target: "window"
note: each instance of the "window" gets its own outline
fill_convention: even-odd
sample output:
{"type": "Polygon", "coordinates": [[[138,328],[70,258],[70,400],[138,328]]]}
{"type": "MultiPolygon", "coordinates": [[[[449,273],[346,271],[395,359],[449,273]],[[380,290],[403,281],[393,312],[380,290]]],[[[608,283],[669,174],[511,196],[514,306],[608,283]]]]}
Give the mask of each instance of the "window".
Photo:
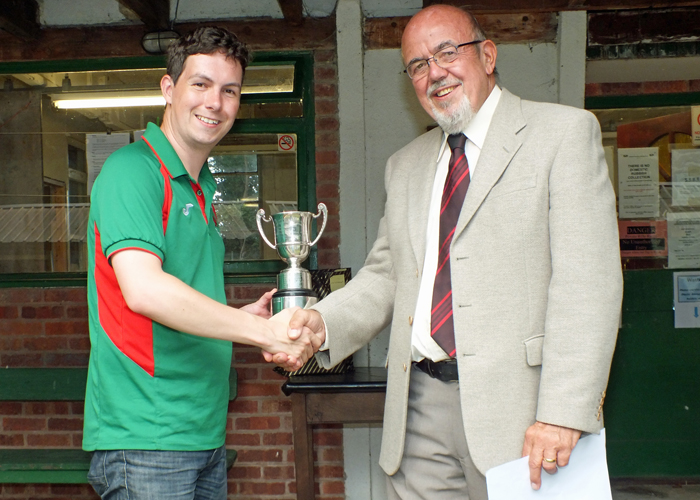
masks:
{"type": "MultiPolygon", "coordinates": [[[[0,165],[0,275],[47,273],[85,273],[87,264],[86,251],[87,218],[91,186],[102,164],[112,150],[139,139],[148,122],[161,124],[163,105],[158,83],[165,72],[163,58],[148,57],[89,61],[0,64],[0,79],[4,83],[0,92],[0,151],[3,161],[0,165]]],[[[241,107],[232,130],[211,153],[207,164],[219,183],[215,201],[220,227],[226,246],[226,272],[232,274],[273,272],[283,267],[276,254],[260,238],[254,216],[261,207],[268,214],[287,209],[311,210],[314,205],[314,127],[312,83],[312,57],[308,54],[290,54],[256,54],[254,63],[246,70],[241,107]]],[[[315,251],[309,263],[315,265],[315,251]]]]}
{"type": "Polygon", "coordinates": [[[698,119],[697,114],[700,110],[692,105],[700,104],[700,94],[687,93],[638,96],[600,97],[587,99],[586,106],[598,117],[603,135],[603,143],[612,181],[617,195],[621,256],[625,269],[661,268],[700,268],[700,144],[693,142],[693,121],[698,119]]]}

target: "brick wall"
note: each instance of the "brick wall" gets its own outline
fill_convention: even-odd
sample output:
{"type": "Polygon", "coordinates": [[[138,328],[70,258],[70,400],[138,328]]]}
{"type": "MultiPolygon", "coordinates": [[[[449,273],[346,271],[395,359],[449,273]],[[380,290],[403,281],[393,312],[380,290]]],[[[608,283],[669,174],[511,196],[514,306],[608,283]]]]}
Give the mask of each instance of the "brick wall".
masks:
{"type": "Polygon", "coordinates": [[[681,80],[677,81],[662,81],[640,82],[608,83],[588,83],[585,87],[585,93],[586,97],[602,96],[615,96],[638,95],[694,92],[700,92],[700,80],[681,80]]]}
{"type": "MultiPolygon", "coordinates": [[[[226,444],[239,452],[237,462],[229,473],[229,498],[264,500],[295,499],[294,454],[292,442],[291,401],[280,392],[283,378],[274,373],[256,348],[234,345],[234,363],[239,375],[238,398],[229,405],[226,444]]],[[[0,367],[87,367],[89,351],[86,292],[82,287],[64,288],[0,288],[0,367]]],[[[339,154],[336,50],[318,48],[315,52],[315,89],[317,200],[328,205],[329,218],[324,235],[319,242],[319,268],[339,267],[339,225],[338,204],[339,154]]],[[[79,448],[81,444],[83,404],[78,402],[0,402],[0,448],[79,448]]],[[[322,500],[340,500],[344,498],[342,431],[339,426],[325,426],[314,430],[315,460],[318,498],[322,500]]],[[[11,500],[47,499],[58,500],[93,500],[97,497],[88,485],[6,485],[0,485],[0,498],[11,500]]],[[[231,285],[226,287],[229,304],[237,306],[254,301],[270,287],[261,285],[231,285]]]]}

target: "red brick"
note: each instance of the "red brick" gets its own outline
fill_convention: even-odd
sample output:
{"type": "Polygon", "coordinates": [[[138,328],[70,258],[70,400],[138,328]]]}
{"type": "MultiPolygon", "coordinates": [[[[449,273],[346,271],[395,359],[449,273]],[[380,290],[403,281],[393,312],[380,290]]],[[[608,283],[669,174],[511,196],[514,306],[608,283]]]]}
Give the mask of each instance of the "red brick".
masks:
{"type": "Polygon", "coordinates": [[[50,402],[26,402],[25,405],[25,415],[47,415],[56,413],[54,403],[50,402]]]}
{"type": "MultiPolygon", "coordinates": [[[[322,200],[329,199],[339,199],[339,190],[337,184],[329,183],[324,183],[322,184],[317,184],[316,190],[317,194],[317,198],[322,200]]],[[[328,228],[325,229],[328,230],[328,228]]]]}
{"type": "Polygon", "coordinates": [[[278,373],[273,370],[274,365],[269,365],[267,369],[263,368],[261,371],[261,375],[260,379],[264,381],[273,381],[283,383],[286,381],[286,377],[278,373]]]}
{"type": "Polygon", "coordinates": [[[631,82],[627,83],[601,83],[601,89],[602,95],[637,95],[642,93],[642,83],[638,82],[631,82]]]}
{"type": "Polygon", "coordinates": [[[339,128],[339,123],[338,118],[325,116],[326,117],[320,117],[316,118],[316,130],[320,132],[329,131],[337,131],[339,128]]]}
{"type": "Polygon", "coordinates": [[[339,176],[340,170],[338,166],[330,165],[317,165],[316,176],[317,182],[332,182],[337,184],[339,181],[339,176]]]}
{"type": "Polygon", "coordinates": [[[48,337],[31,337],[24,339],[23,346],[26,349],[32,351],[52,351],[65,350],[68,346],[68,342],[66,338],[48,337]]]}
{"type": "Polygon", "coordinates": [[[320,268],[338,268],[340,265],[340,258],[339,251],[336,249],[334,252],[327,250],[319,252],[319,256],[318,260],[320,268]]]}
{"type": "Polygon", "coordinates": [[[261,410],[263,414],[286,413],[290,413],[292,407],[291,400],[287,398],[283,399],[276,399],[266,398],[261,401],[262,406],[261,410]]]}
{"type": "Polygon", "coordinates": [[[18,402],[10,402],[0,401],[0,415],[18,415],[22,413],[22,403],[18,402]]]}
{"type": "Polygon", "coordinates": [[[338,112],[338,103],[336,99],[325,99],[321,100],[316,100],[315,105],[315,112],[317,116],[324,115],[336,115],[338,112]]]}
{"type": "Polygon", "coordinates": [[[261,467],[247,466],[249,467],[241,467],[236,465],[229,471],[228,476],[229,478],[240,479],[260,479],[262,476],[261,467]]]}
{"type": "Polygon", "coordinates": [[[250,414],[259,412],[259,402],[256,400],[244,400],[238,399],[229,404],[229,412],[236,414],[250,414]]]}
{"type": "Polygon", "coordinates": [[[14,319],[18,317],[18,308],[13,306],[2,306],[4,307],[0,307],[0,319],[14,319]]]}
{"type": "Polygon", "coordinates": [[[5,431],[0,434],[0,446],[5,447],[20,447],[24,445],[24,436],[21,434],[7,434],[5,431]]]}
{"type": "Polygon", "coordinates": [[[339,135],[337,131],[324,132],[319,130],[316,134],[316,138],[315,143],[317,150],[338,150],[339,146],[339,135]]]}
{"type": "Polygon", "coordinates": [[[337,79],[337,75],[336,66],[332,64],[326,64],[322,65],[316,65],[314,68],[314,80],[317,82],[324,80],[330,80],[334,81],[337,79]]]}
{"type": "Polygon", "coordinates": [[[342,432],[336,431],[315,431],[313,437],[313,441],[315,445],[322,446],[342,446],[342,432]]]}
{"type": "Polygon", "coordinates": [[[340,481],[324,481],[320,483],[321,494],[341,494],[345,493],[344,482],[340,481]]]}
{"type": "Polygon", "coordinates": [[[293,445],[292,433],[263,433],[263,444],[266,446],[276,446],[293,445]]]}
{"type": "Polygon", "coordinates": [[[48,418],[48,429],[54,431],[62,431],[71,430],[73,431],[82,430],[83,426],[83,420],[80,418],[48,418]]]}
{"type": "Polygon", "coordinates": [[[77,336],[73,338],[68,338],[69,344],[69,349],[79,351],[90,351],[90,341],[89,336],[85,335],[83,336],[77,336]]]}
{"type": "Polygon", "coordinates": [[[87,291],[85,287],[65,287],[61,288],[44,289],[44,300],[47,302],[66,302],[87,303],[87,291]]]}
{"type": "Polygon", "coordinates": [[[27,445],[34,447],[67,447],[70,443],[70,436],[63,434],[27,434],[27,445]]]}
{"type": "Polygon", "coordinates": [[[281,393],[281,383],[245,383],[239,385],[238,392],[239,397],[271,396],[279,396],[281,393]]]}
{"type": "Polygon", "coordinates": [[[333,237],[330,235],[324,234],[317,244],[319,249],[337,249],[339,246],[339,238],[333,237]]]}
{"type": "Polygon", "coordinates": [[[226,445],[235,447],[238,446],[251,446],[256,447],[260,445],[260,434],[256,433],[234,433],[232,434],[227,434],[226,439],[226,445]]]}
{"type": "Polygon", "coordinates": [[[238,456],[237,465],[240,461],[241,464],[265,462],[281,462],[283,455],[282,451],[278,449],[273,449],[269,448],[265,449],[256,448],[254,449],[242,449],[238,450],[238,456]]]}
{"type": "Polygon", "coordinates": [[[5,304],[13,304],[32,303],[41,302],[43,298],[42,290],[35,288],[9,288],[5,289],[0,289],[0,303],[5,304]]]}
{"type": "Polygon", "coordinates": [[[236,418],[234,424],[235,430],[258,430],[279,429],[280,425],[280,417],[261,416],[259,417],[250,417],[236,418]]]}
{"type": "Polygon", "coordinates": [[[73,318],[88,319],[88,309],[87,305],[80,305],[78,306],[70,306],[66,308],[66,316],[69,318],[73,318]]]}
{"type": "Polygon", "coordinates": [[[243,380],[250,381],[257,380],[259,379],[260,371],[258,368],[252,367],[236,367],[237,372],[239,380],[243,380]]]}
{"type": "Polygon", "coordinates": [[[57,414],[64,415],[71,414],[72,412],[73,403],[65,402],[54,402],[54,412],[57,414]]]}
{"type": "Polygon", "coordinates": [[[85,402],[82,401],[78,402],[73,402],[69,404],[70,408],[70,413],[77,415],[83,415],[84,413],[84,403],[85,402]]]}
{"type": "Polygon", "coordinates": [[[336,59],[336,50],[316,50],[314,53],[314,59],[316,63],[329,62],[334,62],[336,59]]]}
{"type": "Polygon", "coordinates": [[[46,365],[53,367],[83,367],[88,365],[89,355],[86,351],[85,353],[66,353],[62,354],[58,353],[54,354],[46,354],[46,365]]]}
{"type": "Polygon", "coordinates": [[[47,422],[45,418],[34,418],[6,417],[2,419],[2,423],[4,431],[30,431],[45,430],[47,422]]]}
{"type": "Polygon", "coordinates": [[[42,358],[41,354],[28,354],[24,355],[18,354],[2,354],[0,357],[0,366],[7,367],[38,367],[42,366],[42,358]]]}
{"type": "Polygon", "coordinates": [[[47,335],[64,335],[89,334],[89,327],[87,321],[82,321],[76,320],[74,321],[67,321],[49,322],[45,323],[45,330],[47,335]]]}
{"type": "Polygon", "coordinates": [[[43,326],[41,322],[35,321],[4,321],[0,323],[0,334],[19,335],[24,335],[28,336],[35,335],[41,335],[43,331],[43,326]]]}
{"type": "Polygon", "coordinates": [[[642,82],[642,90],[644,94],[667,93],[683,93],[688,91],[688,81],[682,80],[684,81],[669,81],[647,82],[642,82]]]}
{"type": "Polygon", "coordinates": [[[56,319],[64,317],[64,310],[62,306],[22,306],[21,317],[27,319],[56,319]]]}
{"type": "Polygon", "coordinates": [[[293,466],[280,466],[278,467],[263,467],[263,477],[266,479],[288,479],[292,480],[295,479],[295,470],[293,466]]]}
{"type": "Polygon", "coordinates": [[[700,92],[700,79],[696,79],[694,80],[690,80],[689,83],[689,91],[692,92],[700,92]]]}
{"type": "Polygon", "coordinates": [[[5,336],[5,337],[0,338],[0,352],[4,352],[19,351],[23,349],[23,338],[19,337],[12,336],[14,337],[5,336]]]}
{"type": "Polygon", "coordinates": [[[342,462],[344,459],[343,453],[343,449],[338,447],[334,447],[330,448],[324,448],[320,450],[322,461],[327,462],[342,462]]]}
{"type": "Polygon", "coordinates": [[[241,495],[283,495],[286,491],[286,484],[282,482],[246,482],[239,482],[239,491],[241,495]]]}
{"type": "Polygon", "coordinates": [[[333,466],[326,465],[318,467],[318,476],[325,478],[343,478],[344,474],[344,470],[342,466],[333,466]]]}
{"type": "MultiPolygon", "coordinates": [[[[264,359],[259,348],[253,349],[248,347],[242,348],[234,344],[233,356],[234,358],[234,365],[238,366],[240,364],[261,364],[265,363],[264,359]]],[[[240,386],[245,384],[245,381],[241,381],[239,385],[239,397],[240,395],[240,386]]]]}
{"type": "Polygon", "coordinates": [[[315,156],[317,164],[329,165],[334,165],[339,163],[339,155],[337,151],[333,150],[327,151],[317,151],[315,156]]]}

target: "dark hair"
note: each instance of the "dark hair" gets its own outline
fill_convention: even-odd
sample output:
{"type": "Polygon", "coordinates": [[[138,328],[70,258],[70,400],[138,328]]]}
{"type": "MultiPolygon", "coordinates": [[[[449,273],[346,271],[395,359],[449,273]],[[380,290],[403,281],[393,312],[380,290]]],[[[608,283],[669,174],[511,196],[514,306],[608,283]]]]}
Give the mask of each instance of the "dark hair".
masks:
{"type": "Polygon", "coordinates": [[[244,72],[249,62],[249,53],[247,47],[231,32],[223,28],[210,26],[201,27],[182,36],[169,45],[167,52],[168,57],[167,72],[175,84],[183,70],[186,59],[189,55],[204,54],[211,54],[217,52],[225,54],[227,58],[231,58],[238,61],[244,72]]]}

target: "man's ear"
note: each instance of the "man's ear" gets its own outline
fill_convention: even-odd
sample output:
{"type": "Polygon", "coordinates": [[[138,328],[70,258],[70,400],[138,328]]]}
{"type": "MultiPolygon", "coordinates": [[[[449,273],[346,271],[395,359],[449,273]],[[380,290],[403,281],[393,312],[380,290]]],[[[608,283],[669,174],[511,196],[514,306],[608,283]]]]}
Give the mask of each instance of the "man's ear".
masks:
{"type": "Polygon", "coordinates": [[[166,74],[162,78],[160,83],[161,91],[166,101],[166,105],[172,103],[172,94],[175,84],[171,76],[166,74]]]}
{"type": "Polygon", "coordinates": [[[485,40],[481,45],[482,60],[484,64],[486,72],[489,75],[493,74],[496,64],[497,53],[497,49],[494,43],[490,40],[485,40]]]}

